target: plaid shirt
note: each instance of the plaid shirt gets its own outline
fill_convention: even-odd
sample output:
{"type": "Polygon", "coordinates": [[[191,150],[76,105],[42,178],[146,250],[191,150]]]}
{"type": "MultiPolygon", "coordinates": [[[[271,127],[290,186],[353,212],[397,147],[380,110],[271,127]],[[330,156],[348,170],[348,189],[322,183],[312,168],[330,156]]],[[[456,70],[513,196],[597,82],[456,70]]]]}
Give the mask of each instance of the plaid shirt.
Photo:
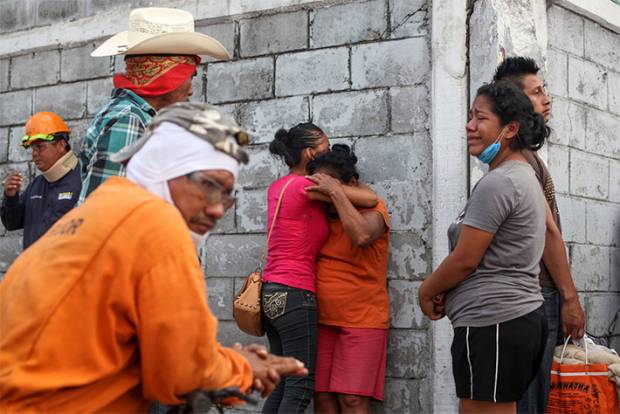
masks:
{"type": "Polygon", "coordinates": [[[83,202],[85,198],[110,176],[125,176],[125,166],[109,161],[109,155],[116,152],[140,138],[156,112],[144,99],[127,89],[114,89],[109,103],[98,112],[90,125],[80,151],[82,187],[79,202],[83,202]]]}

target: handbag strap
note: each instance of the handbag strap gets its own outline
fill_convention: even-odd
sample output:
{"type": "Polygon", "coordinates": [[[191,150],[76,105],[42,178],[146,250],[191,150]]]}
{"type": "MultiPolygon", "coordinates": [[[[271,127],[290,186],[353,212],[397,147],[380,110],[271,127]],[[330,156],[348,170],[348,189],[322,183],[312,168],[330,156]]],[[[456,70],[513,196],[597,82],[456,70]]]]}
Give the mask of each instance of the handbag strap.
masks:
{"type": "Polygon", "coordinates": [[[279,195],[271,225],[268,232],[267,238],[267,242],[263,250],[260,261],[258,270],[262,272],[262,269],[264,264],[268,249],[269,241],[275,225],[276,219],[278,215],[283,197],[284,194],[288,186],[296,177],[292,177],[289,181],[285,183],[279,195]]]}

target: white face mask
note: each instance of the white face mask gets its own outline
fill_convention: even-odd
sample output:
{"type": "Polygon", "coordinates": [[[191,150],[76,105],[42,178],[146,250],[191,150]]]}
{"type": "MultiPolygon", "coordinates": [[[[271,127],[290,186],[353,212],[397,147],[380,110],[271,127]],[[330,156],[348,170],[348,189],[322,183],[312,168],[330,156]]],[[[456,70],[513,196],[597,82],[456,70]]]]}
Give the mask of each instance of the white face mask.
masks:
{"type": "Polygon", "coordinates": [[[209,235],[209,232],[206,233],[201,235],[201,234],[194,232],[190,230],[192,240],[197,250],[205,243],[209,235]]]}
{"type": "MultiPolygon", "coordinates": [[[[208,237],[209,233],[201,234],[195,232],[190,230],[191,237],[194,244],[197,250],[202,246],[208,237]]],[[[163,194],[158,194],[164,198],[164,200],[173,205],[175,205],[171,195],[169,187],[167,182],[164,182],[163,194]]]]}

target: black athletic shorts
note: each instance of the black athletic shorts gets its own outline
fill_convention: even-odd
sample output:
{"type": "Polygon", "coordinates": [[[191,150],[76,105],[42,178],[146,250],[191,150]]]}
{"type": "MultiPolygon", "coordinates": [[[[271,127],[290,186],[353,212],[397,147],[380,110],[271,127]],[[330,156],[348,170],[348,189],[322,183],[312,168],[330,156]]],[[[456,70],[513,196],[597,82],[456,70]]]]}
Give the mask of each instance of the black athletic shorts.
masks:
{"type": "Polygon", "coordinates": [[[483,327],[455,327],[454,337],[451,349],[453,372],[455,380],[457,396],[462,399],[496,402],[512,402],[520,399],[540,368],[548,332],[543,306],[524,316],[495,325],[483,327]]]}

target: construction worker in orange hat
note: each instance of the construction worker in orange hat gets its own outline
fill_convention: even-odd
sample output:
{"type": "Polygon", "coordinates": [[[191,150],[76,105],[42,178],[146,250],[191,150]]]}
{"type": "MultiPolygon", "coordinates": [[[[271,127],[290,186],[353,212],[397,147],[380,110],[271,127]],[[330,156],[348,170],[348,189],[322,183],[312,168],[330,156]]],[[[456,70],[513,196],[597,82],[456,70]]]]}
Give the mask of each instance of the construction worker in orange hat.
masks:
{"type": "Polygon", "coordinates": [[[8,230],[24,229],[23,238],[23,249],[27,248],[46,232],[50,227],[76,204],[81,188],[81,183],[77,157],[71,150],[69,143],[70,130],[61,117],[52,112],[38,112],[30,117],[25,126],[25,135],[22,139],[21,146],[32,151],[32,159],[40,174],[20,193],[24,178],[19,171],[13,171],[3,180],[4,194],[0,211],[1,221],[8,230]]]}

